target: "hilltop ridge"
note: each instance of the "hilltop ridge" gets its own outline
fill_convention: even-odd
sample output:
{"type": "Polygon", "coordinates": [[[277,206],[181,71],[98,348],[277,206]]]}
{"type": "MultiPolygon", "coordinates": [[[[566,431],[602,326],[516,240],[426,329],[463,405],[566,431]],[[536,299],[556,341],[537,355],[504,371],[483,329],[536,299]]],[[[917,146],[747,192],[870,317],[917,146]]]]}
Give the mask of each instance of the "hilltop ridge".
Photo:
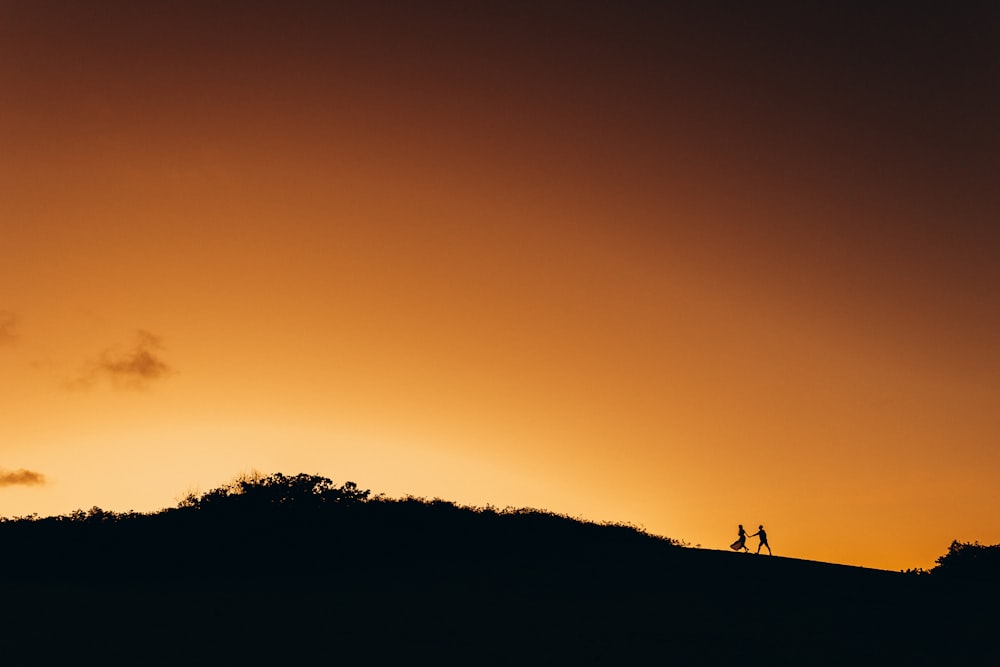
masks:
{"type": "Polygon", "coordinates": [[[281,664],[351,660],[364,664],[703,664],[735,659],[751,664],[910,664],[990,656],[997,612],[982,599],[990,584],[785,558],[686,548],[675,540],[650,535],[632,526],[588,523],[534,509],[468,508],[440,500],[390,499],[317,475],[246,477],[155,514],[113,513],[94,508],[62,517],[14,519],[0,523],[0,564],[9,575],[0,585],[5,633],[22,641],[13,648],[43,646],[52,659],[20,664],[50,664],[61,658],[91,654],[106,664],[281,664]]]}

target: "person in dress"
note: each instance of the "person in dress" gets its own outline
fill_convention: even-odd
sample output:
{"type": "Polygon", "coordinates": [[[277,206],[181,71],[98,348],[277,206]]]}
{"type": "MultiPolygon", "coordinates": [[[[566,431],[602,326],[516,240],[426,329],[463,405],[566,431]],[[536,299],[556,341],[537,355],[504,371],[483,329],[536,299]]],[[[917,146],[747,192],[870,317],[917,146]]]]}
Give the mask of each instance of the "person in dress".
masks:
{"type": "Polygon", "coordinates": [[[742,524],[739,524],[738,529],[738,539],[729,546],[735,551],[743,550],[747,552],[750,550],[745,545],[747,535],[742,524]]]}

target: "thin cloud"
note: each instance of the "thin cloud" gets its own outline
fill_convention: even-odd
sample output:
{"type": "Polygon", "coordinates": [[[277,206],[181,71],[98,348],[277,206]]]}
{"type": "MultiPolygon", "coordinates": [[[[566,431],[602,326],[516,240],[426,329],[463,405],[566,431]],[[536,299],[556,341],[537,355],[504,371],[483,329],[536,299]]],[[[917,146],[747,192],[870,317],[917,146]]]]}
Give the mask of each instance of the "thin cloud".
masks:
{"type": "Polygon", "coordinates": [[[0,487],[17,485],[28,486],[37,486],[46,484],[45,476],[43,474],[25,469],[20,469],[11,471],[0,469],[0,487]]]}
{"type": "Polygon", "coordinates": [[[139,330],[134,346],[127,349],[109,348],[100,353],[90,364],[88,370],[80,377],[70,383],[70,387],[86,389],[103,379],[107,379],[116,386],[121,388],[141,390],[147,388],[152,382],[170,376],[175,371],[161,358],[161,352],[164,348],[161,338],[147,331],[139,330]]]}
{"type": "Polygon", "coordinates": [[[0,311],[0,346],[9,345],[13,344],[18,341],[18,336],[16,332],[17,318],[14,314],[8,311],[0,311]]]}

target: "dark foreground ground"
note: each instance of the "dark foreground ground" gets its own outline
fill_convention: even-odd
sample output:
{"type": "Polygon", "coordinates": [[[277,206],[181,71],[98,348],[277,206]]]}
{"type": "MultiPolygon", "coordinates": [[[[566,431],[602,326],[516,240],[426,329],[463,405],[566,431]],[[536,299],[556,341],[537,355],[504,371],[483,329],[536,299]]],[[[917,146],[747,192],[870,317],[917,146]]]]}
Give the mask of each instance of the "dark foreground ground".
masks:
{"type": "Polygon", "coordinates": [[[904,582],[900,576],[730,555],[694,552],[665,558],[662,563],[588,562],[531,564],[522,567],[496,562],[471,571],[431,565],[272,578],[265,570],[254,576],[211,580],[9,583],[2,588],[4,664],[262,665],[323,664],[589,665],[746,664],[825,665],[869,664],[916,665],[996,664],[997,615],[975,609],[969,591],[961,597],[923,582],[904,582]]]}
{"type": "Polygon", "coordinates": [[[995,584],[862,569],[781,558],[683,548],[625,527],[588,525],[542,513],[502,514],[472,511],[440,503],[368,502],[352,509],[322,514],[214,514],[192,509],[126,521],[89,519],[45,527],[41,521],[0,524],[2,583],[0,591],[0,665],[111,664],[146,665],[434,665],[682,665],[693,664],[846,665],[921,665],[1000,664],[995,584]]]}

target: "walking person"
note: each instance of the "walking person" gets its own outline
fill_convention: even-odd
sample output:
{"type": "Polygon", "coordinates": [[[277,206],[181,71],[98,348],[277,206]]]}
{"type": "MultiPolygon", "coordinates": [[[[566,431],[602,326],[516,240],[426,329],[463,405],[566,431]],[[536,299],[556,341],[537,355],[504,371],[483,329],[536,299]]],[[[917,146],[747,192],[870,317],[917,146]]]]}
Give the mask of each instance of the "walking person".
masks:
{"type": "Polygon", "coordinates": [[[747,535],[742,524],[739,524],[738,529],[738,539],[733,543],[729,546],[735,551],[743,550],[749,552],[748,548],[745,544],[747,535]]]}
{"type": "Polygon", "coordinates": [[[773,555],[767,540],[767,535],[763,525],[759,525],[758,532],[749,537],[755,537],[759,536],[760,541],[756,552],[759,555],[761,547],[766,547],[769,555],[773,555]]]}

